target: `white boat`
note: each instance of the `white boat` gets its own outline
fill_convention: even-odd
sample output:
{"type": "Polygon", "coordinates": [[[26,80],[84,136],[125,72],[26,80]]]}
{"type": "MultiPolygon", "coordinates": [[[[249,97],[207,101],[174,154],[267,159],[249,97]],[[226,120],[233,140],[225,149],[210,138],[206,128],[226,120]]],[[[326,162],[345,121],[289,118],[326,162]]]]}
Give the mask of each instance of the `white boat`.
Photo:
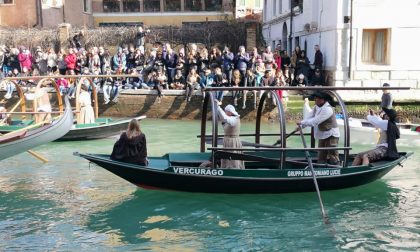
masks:
{"type": "Polygon", "coordinates": [[[63,115],[49,124],[39,125],[39,129],[32,126],[4,135],[0,137],[0,160],[2,160],[20,153],[31,149],[35,147],[55,140],[65,135],[71,128],[73,124],[73,114],[72,109],[67,97],[65,99],[66,108],[63,115]]]}
{"type": "MultiPolygon", "coordinates": [[[[362,144],[375,144],[379,137],[379,130],[374,127],[367,120],[355,118],[349,118],[349,123],[351,138],[351,143],[362,144]]],[[[420,126],[416,124],[397,123],[400,129],[400,139],[396,140],[398,145],[411,146],[420,146],[420,132],[412,130],[420,126]]],[[[342,118],[337,118],[337,123],[340,129],[340,134],[343,134],[344,130],[344,122],[342,118]]]]}

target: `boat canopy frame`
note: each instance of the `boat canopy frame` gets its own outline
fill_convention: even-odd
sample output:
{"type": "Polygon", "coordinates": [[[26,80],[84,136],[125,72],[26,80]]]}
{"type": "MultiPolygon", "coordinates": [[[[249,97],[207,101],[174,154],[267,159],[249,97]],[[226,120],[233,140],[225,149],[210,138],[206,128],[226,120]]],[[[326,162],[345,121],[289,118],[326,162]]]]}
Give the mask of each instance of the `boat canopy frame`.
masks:
{"type": "Polygon", "coordinates": [[[0,84],[0,86],[7,85],[7,83],[10,83],[14,85],[15,87],[15,91],[18,93],[19,99],[15,104],[11,110],[12,113],[20,104],[21,110],[22,112],[26,112],[26,101],[24,95],[24,93],[20,86],[17,82],[16,80],[8,80],[4,79],[0,84]]]}
{"type": "MultiPolygon", "coordinates": [[[[276,102],[276,107],[278,114],[280,145],[278,148],[266,148],[265,151],[279,151],[279,168],[282,169],[286,160],[285,152],[288,151],[287,145],[286,128],[286,122],[285,109],[276,90],[289,90],[310,91],[321,90],[328,93],[337,100],[338,104],[341,108],[344,124],[344,147],[339,147],[323,148],[321,149],[339,150],[343,150],[344,156],[342,167],[346,167],[348,162],[351,148],[350,145],[350,131],[348,114],[346,106],[343,100],[336,90],[367,90],[400,89],[406,90],[411,88],[405,87],[386,88],[380,87],[376,88],[354,87],[300,87],[282,86],[284,87],[207,87],[205,90],[205,97],[202,110],[200,138],[200,152],[206,152],[206,129],[208,108],[210,104],[212,121],[211,125],[212,129],[211,147],[207,150],[211,150],[212,154],[213,168],[215,168],[215,155],[218,150],[225,151],[228,149],[217,147],[218,143],[218,125],[217,106],[214,96],[214,92],[219,91],[260,91],[264,92],[258,105],[256,119],[255,134],[248,134],[255,137],[255,150],[260,149],[260,144],[261,130],[261,124],[262,112],[269,94],[271,95],[276,102]]],[[[293,148],[293,150],[318,150],[321,148],[315,148],[315,141],[313,128],[311,128],[311,148],[293,148]]],[[[230,148],[229,150],[234,151],[239,149],[230,148]]],[[[251,149],[241,149],[246,151],[251,149]]]]}

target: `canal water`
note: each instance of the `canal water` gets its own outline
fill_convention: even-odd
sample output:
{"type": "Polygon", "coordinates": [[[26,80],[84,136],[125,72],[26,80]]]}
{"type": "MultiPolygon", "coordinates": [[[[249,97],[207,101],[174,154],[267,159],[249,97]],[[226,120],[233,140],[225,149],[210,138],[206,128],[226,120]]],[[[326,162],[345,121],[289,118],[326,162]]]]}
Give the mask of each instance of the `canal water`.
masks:
{"type": "MultiPolygon", "coordinates": [[[[99,167],[90,164],[85,160],[72,155],[73,152],[110,153],[116,137],[102,140],[79,142],[55,142],[33,149],[49,159],[50,163],[42,164],[27,153],[23,153],[0,162],[0,251],[51,251],[118,251],[122,250],[181,251],[290,251],[313,250],[331,251],[350,250],[367,251],[390,250],[418,251],[420,247],[420,147],[401,146],[400,150],[417,152],[401,167],[397,167],[383,178],[367,185],[349,189],[321,192],[331,224],[323,224],[316,193],[299,193],[272,195],[218,195],[194,193],[151,191],[140,189],[99,167]]],[[[167,152],[198,151],[199,121],[176,121],[147,119],[140,124],[147,137],[149,155],[161,155],[167,152]]],[[[277,124],[265,123],[263,129],[268,132],[277,132],[277,124]]],[[[254,128],[254,124],[242,123],[242,133],[250,133],[254,128]]],[[[372,146],[354,143],[354,152],[367,149],[372,146]]],[[[292,145],[301,146],[298,137],[290,140],[292,145]]],[[[265,139],[265,143],[273,143],[274,139],[265,139]]]]}

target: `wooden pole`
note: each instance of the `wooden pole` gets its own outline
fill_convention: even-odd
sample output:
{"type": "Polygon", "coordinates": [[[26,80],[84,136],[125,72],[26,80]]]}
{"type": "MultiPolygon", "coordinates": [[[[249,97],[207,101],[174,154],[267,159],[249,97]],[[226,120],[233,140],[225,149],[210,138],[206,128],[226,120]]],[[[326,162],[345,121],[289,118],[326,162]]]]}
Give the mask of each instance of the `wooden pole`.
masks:
{"type": "Polygon", "coordinates": [[[314,183],[318,198],[321,210],[322,215],[326,224],[329,223],[329,220],[326,212],[324,208],[320,192],[317,181],[315,173],[312,162],[312,159],[307,148],[306,141],[303,134],[302,128],[299,124],[298,127],[298,129],[300,133],[303,145],[305,149],[305,154],[308,162],[308,166],[309,166],[311,170],[314,183]]]}
{"type": "Polygon", "coordinates": [[[27,152],[44,163],[47,163],[49,160],[44,157],[40,154],[32,150],[27,150],[27,152]]]}

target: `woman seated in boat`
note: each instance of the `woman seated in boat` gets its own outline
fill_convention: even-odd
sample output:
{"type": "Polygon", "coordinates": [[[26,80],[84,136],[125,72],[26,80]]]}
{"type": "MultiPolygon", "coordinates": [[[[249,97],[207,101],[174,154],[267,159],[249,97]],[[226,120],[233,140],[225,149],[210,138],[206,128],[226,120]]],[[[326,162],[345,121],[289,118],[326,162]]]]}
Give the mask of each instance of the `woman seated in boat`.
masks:
{"type": "Polygon", "coordinates": [[[11,116],[10,118],[7,114],[7,110],[4,106],[0,106],[0,125],[10,125],[11,123],[11,116]]]}
{"type": "Polygon", "coordinates": [[[83,124],[88,124],[95,123],[95,118],[93,108],[91,104],[91,96],[85,84],[81,84],[81,88],[79,97],[80,113],[80,119],[78,123],[83,124]]]}
{"type": "Polygon", "coordinates": [[[353,166],[362,165],[367,165],[371,162],[374,162],[383,159],[394,159],[399,158],[399,156],[396,145],[396,140],[400,138],[400,133],[396,123],[397,114],[395,110],[391,109],[383,108],[383,113],[380,117],[374,114],[372,110],[369,110],[369,114],[366,119],[374,126],[380,129],[380,136],[377,144],[374,149],[359,153],[355,158],[352,164],[353,166]]]}
{"type": "MultiPolygon", "coordinates": [[[[226,148],[238,148],[238,149],[242,148],[241,140],[239,136],[240,130],[240,116],[236,111],[234,106],[229,104],[225,107],[224,111],[219,105],[218,108],[218,115],[219,119],[222,123],[224,131],[223,147],[226,148]]],[[[221,162],[221,168],[225,168],[244,169],[244,161],[240,160],[222,159],[221,162]]],[[[240,151],[231,151],[237,153],[243,153],[240,151]]]]}
{"type": "Polygon", "coordinates": [[[126,131],[122,133],[118,141],[114,145],[111,157],[112,160],[120,161],[144,166],[148,165],[146,139],[145,135],[141,132],[139,123],[136,119],[132,119],[130,122],[126,131]]]}
{"type": "Polygon", "coordinates": [[[25,94],[26,99],[36,101],[37,103],[37,108],[36,110],[37,114],[35,114],[35,119],[36,123],[42,123],[40,122],[49,123],[53,120],[51,115],[52,109],[48,93],[47,87],[45,83],[44,83],[38,88],[32,88],[33,93],[29,93],[25,94]]]}

